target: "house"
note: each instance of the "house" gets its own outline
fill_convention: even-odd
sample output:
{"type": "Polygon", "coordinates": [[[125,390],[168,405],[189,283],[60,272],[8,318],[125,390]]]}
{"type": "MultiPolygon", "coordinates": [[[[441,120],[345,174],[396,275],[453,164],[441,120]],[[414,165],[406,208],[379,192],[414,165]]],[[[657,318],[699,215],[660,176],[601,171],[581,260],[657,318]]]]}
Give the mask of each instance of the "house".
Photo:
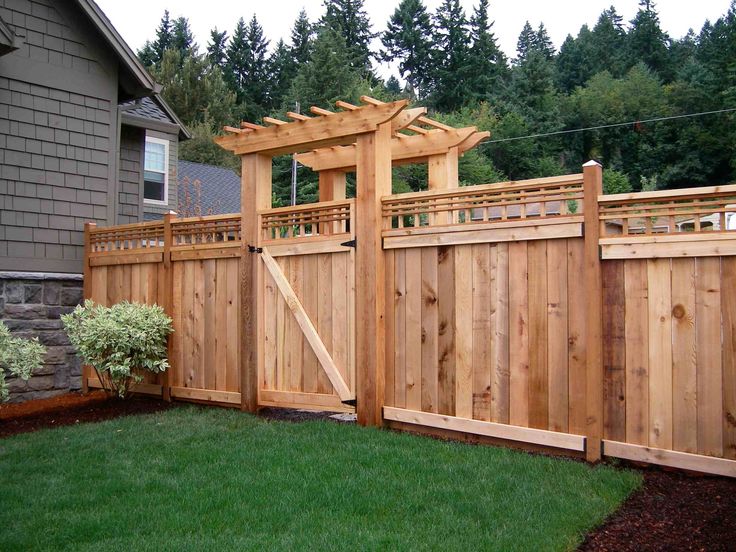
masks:
{"type": "Polygon", "coordinates": [[[178,165],[178,208],[177,212],[180,217],[240,213],[241,181],[240,176],[230,169],[194,162],[179,160],[178,165]]]}
{"type": "Polygon", "coordinates": [[[189,133],[159,95],[160,89],[93,0],[0,0],[0,318],[18,335],[37,336],[49,349],[43,372],[26,383],[11,384],[16,398],[44,396],[79,387],[79,368],[60,325],[59,315],[70,310],[82,297],[83,226],[88,221],[109,225],[137,222],[177,209],[176,174],[179,141],[189,137],[189,133]]]}

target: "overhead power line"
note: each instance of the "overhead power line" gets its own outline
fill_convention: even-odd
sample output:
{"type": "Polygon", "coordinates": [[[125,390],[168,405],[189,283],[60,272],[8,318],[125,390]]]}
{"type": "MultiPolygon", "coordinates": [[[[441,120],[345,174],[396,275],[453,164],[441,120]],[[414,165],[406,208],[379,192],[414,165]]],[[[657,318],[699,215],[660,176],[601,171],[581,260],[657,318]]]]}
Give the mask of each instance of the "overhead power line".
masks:
{"type": "Polygon", "coordinates": [[[626,122],[609,124],[582,128],[565,130],[514,137],[502,138],[483,142],[483,145],[527,139],[569,134],[581,132],[641,124],[671,120],[696,117],[732,112],[736,111],[736,107],[724,109],[702,112],[662,117],[636,120],[626,122]]]}

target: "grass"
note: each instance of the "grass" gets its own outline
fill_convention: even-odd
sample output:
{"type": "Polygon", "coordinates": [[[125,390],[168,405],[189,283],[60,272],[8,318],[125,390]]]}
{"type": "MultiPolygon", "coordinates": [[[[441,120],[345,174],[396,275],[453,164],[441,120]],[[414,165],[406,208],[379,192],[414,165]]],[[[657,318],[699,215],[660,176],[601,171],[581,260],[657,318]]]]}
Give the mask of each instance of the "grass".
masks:
{"type": "Polygon", "coordinates": [[[237,411],[189,406],[154,414],[41,431],[0,440],[0,550],[430,550],[573,550],[586,532],[601,522],[642,482],[634,472],[521,453],[505,449],[438,441],[428,438],[326,422],[292,423],[265,421],[237,411]]]}

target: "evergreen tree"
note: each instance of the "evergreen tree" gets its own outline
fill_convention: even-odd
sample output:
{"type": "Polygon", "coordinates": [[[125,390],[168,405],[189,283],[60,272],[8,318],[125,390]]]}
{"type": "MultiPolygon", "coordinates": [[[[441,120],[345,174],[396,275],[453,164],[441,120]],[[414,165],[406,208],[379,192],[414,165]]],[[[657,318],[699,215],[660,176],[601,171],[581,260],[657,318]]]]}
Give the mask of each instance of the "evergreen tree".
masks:
{"type": "Polygon", "coordinates": [[[517,56],[514,61],[515,64],[523,63],[531,52],[535,50],[537,39],[537,34],[533,29],[527,20],[524,25],[517,41],[517,56]]]}
{"type": "Polygon", "coordinates": [[[555,60],[558,87],[562,92],[569,93],[576,87],[584,85],[595,72],[592,53],[593,45],[593,35],[587,25],[583,25],[576,39],[569,34],[561,47],[558,55],[555,60]]]}
{"type": "Polygon", "coordinates": [[[341,34],[329,27],[321,29],[314,43],[312,53],[308,62],[300,68],[292,86],[288,99],[288,105],[292,105],[298,100],[302,106],[309,106],[313,105],[328,108],[332,107],[337,100],[358,101],[361,82],[360,74],[349,65],[350,55],[341,34]]]}
{"type": "Polygon", "coordinates": [[[540,24],[533,38],[533,48],[544,56],[548,60],[552,60],[555,55],[555,49],[546,29],[543,23],[540,24]]]}
{"type": "Polygon", "coordinates": [[[386,82],[386,90],[389,95],[395,98],[401,97],[402,91],[401,86],[399,80],[392,74],[386,82]]]}
{"type": "Polygon", "coordinates": [[[164,52],[171,47],[173,40],[173,26],[170,16],[169,11],[165,10],[156,32],[156,37],[153,42],[147,41],[144,46],[139,52],[138,55],[141,60],[147,67],[158,64],[162,60],[164,52]]]}
{"type": "Polygon", "coordinates": [[[210,31],[210,41],[207,46],[207,56],[211,64],[222,68],[225,64],[226,56],[226,45],[228,40],[227,31],[219,32],[216,27],[210,31]]]}
{"type": "Polygon", "coordinates": [[[171,42],[169,47],[178,51],[182,59],[184,59],[197,51],[197,46],[194,42],[194,37],[190,27],[188,19],[184,17],[179,17],[173,21],[171,42]]]}
{"type": "Polygon", "coordinates": [[[658,14],[653,0],[640,0],[640,8],[627,35],[627,46],[630,66],[639,62],[643,62],[665,80],[671,80],[672,76],[668,55],[669,37],[661,30],[658,14]]]}
{"type": "Polygon", "coordinates": [[[389,62],[398,60],[400,75],[406,79],[417,98],[425,98],[429,92],[430,74],[432,63],[432,24],[422,0],[402,0],[388,21],[387,29],[381,36],[382,43],[385,49],[381,54],[382,59],[389,62]]]}
{"type": "Polygon", "coordinates": [[[362,76],[369,76],[371,72],[371,57],[370,42],[376,35],[371,32],[371,24],[368,16],[364,8],[364,0],[324,0],[325,14],[321,21],[322,26],[330,29],[342,35],[348,54],[348,60],[351,68],[357,70],[362,76]]]}
{"type": "Polygon", "coordinates": [[[291,46],[292,56],[296,64],[300,66],[306,63],[309,59],[311,53],[314,30],[312,25],[309,21],[306,11],[302,9],[292,28],[291,35],[291,46]]]}
{"type": "Polygon", "coordinates": [[[459,0],[443,0],[435,15],[435,37],[434,84],[432,103],[439,111],[451,111],[457,109],[472,98],[468,87],[469,77],[472,71],[469,45],[470,41],[468,23],[459,0]]]}
{"type": "Polygon", "coordinates": [[[247,77],[248,65],[248,54],[247,29],[243,18],[241,17],[238,21],[232,37],[226,49],[225,68],[225,73],[226,79],[230,87],[237,95],[239,103],[244,100],[244,89],[247,77]]]}
{"type": "Polygon", "coordinates": [[[490,0],[480,0],[470,21],[470,35],[472,39],[469,62],[473,69],[469,86],[471,94],[477,99],[483,100],[489,98],[499,91],[507,71],[506,59],[499,47],[492,31],[493,22],[489,18],[488,9],[490,0]]]}
{"type": "Polygon", "coordinates": [[[269,59],[268,63],[270,71],[270,104],[272,108],[280,107],[283,103],[284,99],[289,93],[292,82],[296,76],[298,68],[293,56],[293,51],[285,44],[283,40],[279,40],[274,51],[269,59]]]}
{"type": "Polygon", "coordinates": [[[595,74],[605,70],[610,72],[615,77],[622,77],[626,69],[625,49],[626,33],[623,26],[623,19],[616,11],[612,5],[609,9],[603,11],[592,31],[590,59],[591,67],[591,73],[595,74]]]}
{"type": "Polygon", "coordinates": [[[238,22],[232,38],[226,50],[225,73],[232,90],[237,94],[238,103],[245,105],[245,117],[250,120],[255,120],[263,116],[271,107],[269,95],[269,70],[267,56],[268,41],[264,38],[262,29],[254,14],[247,26],[241,17],[238,22]]]}

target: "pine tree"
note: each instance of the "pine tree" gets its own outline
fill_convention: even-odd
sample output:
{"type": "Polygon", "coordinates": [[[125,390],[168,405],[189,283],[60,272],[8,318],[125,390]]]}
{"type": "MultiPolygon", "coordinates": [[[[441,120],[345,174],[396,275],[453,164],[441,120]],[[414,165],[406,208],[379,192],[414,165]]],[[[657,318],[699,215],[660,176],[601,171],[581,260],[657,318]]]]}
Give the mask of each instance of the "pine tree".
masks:
{"type": "Polygon", "coordinates": [[[616,77],[621,77],[625,73],[626,67],[625,51],[626,33],[623,26],[623,19],[616,11],[612,5],[609,9],[603,11],[592,31],[590,60],[593,74],[606,70],[616,77]]]}
{"type": "Polygon", "coordinates": [[[148,67],[156,65],[162,60],[164,52],[171,47],[173,40],[173,27],[170,16],[169,11],[165,10],[156,32],[156,38],[153,42],[147,41],[142,49],[138,53],[139,59],[148,67]]]}
{"type": "Polygon", "coordinates": [[[268,62],[270,73],[270,104],[271,108],[279,108],[283,103],[284,99],[290,90],[291,84],[296,76],[298,68],[293,56],[293,51],[285,44],[283,40],[279,40],[274,51],[270,57],[268,62]]]}
{"type": "Polygon", "coordinates": [[[197,51],[197,46],[194,42],[194,37],[190,27],[189,20],[184,17],[179,17],[174,21],[173,26],[172,39],[170,47],[177,50],[184,57],[185,57],[197,51]]]}
{"type": "Polygon", "coordinates": [[[314,30],[312,25],[309,21],[306,11],[302,9],[292,28],[291,35],[291,46],[292,56],[296,64],[300,66],[306,63],[309,59],[311,53],[314,30]]]}
{"type": "Polygon", "coordinates": [[[341,34],[346,45],[350,67],[357,70],[362,76],[369,76],[371,72],[371,57],[370,42],[376,35],[371,32],[371,24],[368,16],[364,8],[364,0],[324,0],[325,14],[321,21],[321,25],[341,34]]]}
{"type": "Polygon", "coordinates": [[[524,25],[517,41],[517,56],[514,60],[514,64],[519,64],[524,62],[528,56],[536,47],[536,43],[537,35],[527,20],[524,25]]]}
{"type": "Polygon", "coordinates": [[[655,4],[650,0],[639,0],[640,8],[627,35],[627,41],[629,60],[629,65],[634,65],[639,62],[643,62],[652,70],[667,81],[673,77],[668,57],[669,37],[661,29],[658,15],[655,4]]]}
{"type": "Polygon", "coordinates": [[[225,77],[230,87],[237,95],[239,104],[244,100],[244,89],[247,77],[248,65],[248,52],[247,29],[243,18],[241,17],[238,21],[232,37],[226,49],[225,70],[225,77]]]}
{"type": "Polygon", "coordinates": [[[548,60],[552,60],[555,55],[555,49],[546,29],[543,23],[540,23],[533,39],[533,46],[535,50],[539,52],[548,60]]]}
{"type": "Polygon", "coordinates": [[[577,38],[568,35],[555,59],[557,82],[561,91],[568,93],[577,87],[585,84],[595,73],[592,51],[593,47],[593,35],[587,25],[583,25],[578,34],[577,38]]]}
{"type": "Polygon", "coordinates": [[[222,68],[224,66],[226,58],[226,45],[228,40],[227,31],[219,32],[216,27],[210,31],[210,41],[207,46],[207,56],[211,64],[222,68]]]}
{"type": "Polygon", "coordinates": [[[263,36],[263,29],[254,14],[247,28],[247,43],[249,47],[248,54],[249,53],[246,80],[244,84],[248,99],[262,110],[270,107],[268,86],[269,78],[269,70],[268,66],[267,53],[269,41],[263,36]]]}
{"type": "Polygon", "coordinates": [[[385,49],[381,54],[381,59],[390,62],[398,60],[400,75],[406,79],[417,97],[422,98],[427,96],[432,59],[432,24],[422,0],[402,0],[388,21],[387,29],[381,36],[382,43],[385,49]]]}
{"type": "Polygon", "coordinates": [[[469,76],[473,69],[470,62],[470,40],[467,20],[459,0],[443,0],[435,15],[435,38],[436,56],[434,64],[434,87],[432,99],[435,107],[441,111],[451,111],[457,109],[470,99],[470,93],[468,88],[469,76]]]}
{"type": "Polygon", "coordinates": [[[486,100],[500,89],[507,72],[506,58],[499,47],[492,31],[493,22],[489,18],[488,9],[490,0],[480,0],[470,21],[470,33],[473,43],[470,50],[470,63],[473,69],[469,86],[471,94],[477,99],[486,100]]]}

